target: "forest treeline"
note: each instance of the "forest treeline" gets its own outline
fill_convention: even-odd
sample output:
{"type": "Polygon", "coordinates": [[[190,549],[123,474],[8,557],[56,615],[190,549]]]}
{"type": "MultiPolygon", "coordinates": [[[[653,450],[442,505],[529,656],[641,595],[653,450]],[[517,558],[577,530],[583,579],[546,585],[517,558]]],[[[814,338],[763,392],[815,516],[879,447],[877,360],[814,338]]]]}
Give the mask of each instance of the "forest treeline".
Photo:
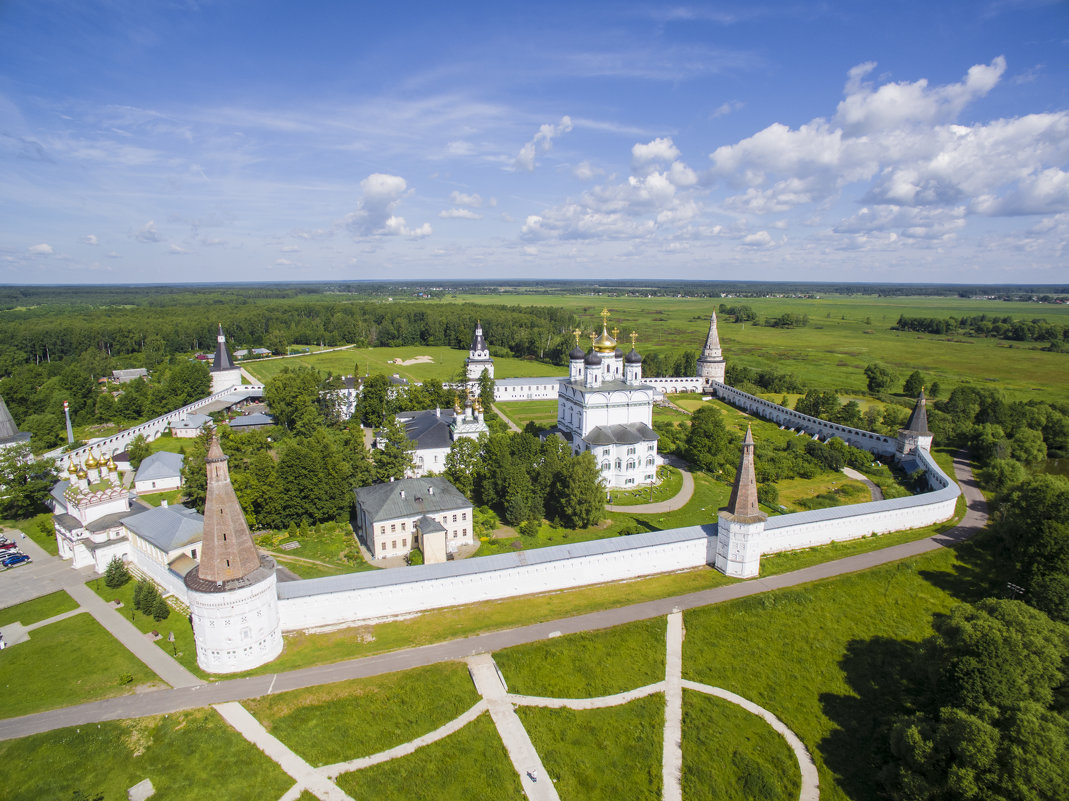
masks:
{"type": "Polygon", "coordinates": [[[910,317],[902,314],[891,330],[912,331],[939,335],[952,334],[966,334],[971,336],[995,338],[1012,341],[1027,342],[1049,342],[1051,349],[1059,350],[1069,345],[1069,326],[1060,325],[1041,318],[1028,320],[1014,319],[1013,317],[982,314],[958,318],[910,317]]]}

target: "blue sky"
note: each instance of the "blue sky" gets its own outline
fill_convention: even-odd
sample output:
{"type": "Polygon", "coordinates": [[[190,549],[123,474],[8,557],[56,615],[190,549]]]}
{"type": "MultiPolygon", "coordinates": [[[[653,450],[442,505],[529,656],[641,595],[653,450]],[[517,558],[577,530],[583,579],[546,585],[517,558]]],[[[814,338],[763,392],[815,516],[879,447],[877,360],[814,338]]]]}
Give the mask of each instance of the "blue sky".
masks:
{"type": "Polygon", "coordinates": [[[350,279],[650,278],[1043,283],[1069,282],[1069,3],[1021,0],[955,2],[511,3],[199,2],[8,0],[0,4],[0,283],[93,283],[350,279]]]}

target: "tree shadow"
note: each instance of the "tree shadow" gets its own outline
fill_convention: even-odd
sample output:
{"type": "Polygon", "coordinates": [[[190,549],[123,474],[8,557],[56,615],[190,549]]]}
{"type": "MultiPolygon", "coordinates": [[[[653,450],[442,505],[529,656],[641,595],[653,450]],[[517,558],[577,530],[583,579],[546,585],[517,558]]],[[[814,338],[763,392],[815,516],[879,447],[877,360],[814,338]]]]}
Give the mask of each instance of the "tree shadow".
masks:
{"type": "Polygon", "coordinates": [[[819,749],[827,767],[835,773],[840,787],[852,801],[865,801],[882,797],[877,776],[888,757],[888,734],[891,721],[897,716],[913,710],[916,699],[923,694],[925,678],[920,657],[921,643],[877,637],[867,640],[850,641],[840,665],[852,693],[839,695],[830,693],[821,694],[820,700],[824,713],[836,728],[821,741],[819,749]]]}
{"type": "Polygon", "coordinates": [[[1016,574],[1011,557],[997,533],[986,529],[968,540],[953,546],[958,562],[949,570],[920,570],[919,575],[934,586],[946,592],[959,601],[973,603],[988,597],[1014,597],[1008,587],[1008,582],[1015,582],[1016,574]]]}

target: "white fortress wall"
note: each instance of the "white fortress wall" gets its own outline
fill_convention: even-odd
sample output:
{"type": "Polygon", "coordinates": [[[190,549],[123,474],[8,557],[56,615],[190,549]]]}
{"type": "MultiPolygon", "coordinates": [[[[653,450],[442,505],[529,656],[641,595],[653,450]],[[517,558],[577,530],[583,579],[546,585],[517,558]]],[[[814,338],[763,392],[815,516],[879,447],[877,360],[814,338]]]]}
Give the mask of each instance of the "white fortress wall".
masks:
{"type": "Polygon", "coordinates": [[[703,566],[711,562],[716,542],[716,526],[708,525],[650,533],[437,564],[280,583],[278,587],[280,614],[284,632],[351,622],[364,622],[440,608],[621,580],[703,566]]]}
{"type": "Polygon", "coordinates": [[[811,435],[817,435],[822,439],[838,437],[850,445],[867,450],[885,458],[891,458],[896,450],[896,439],[878,434],[833,423],[792,410],[768,400],[741,391],[720,382],[710,381],[709,385],[716,397],[735,407],[788,429],[797,429],[811,435]]]}

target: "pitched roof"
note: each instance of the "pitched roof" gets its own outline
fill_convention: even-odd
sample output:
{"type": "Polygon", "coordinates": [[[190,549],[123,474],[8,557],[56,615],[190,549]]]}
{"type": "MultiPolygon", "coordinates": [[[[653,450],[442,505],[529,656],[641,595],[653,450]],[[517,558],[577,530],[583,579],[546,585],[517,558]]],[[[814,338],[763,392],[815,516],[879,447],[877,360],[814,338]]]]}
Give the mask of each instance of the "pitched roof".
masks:
{"type": "Polygon", "coordinates": [[[748,426],[744,440],[739,464],[733,488],[725,511],[732,516],[739,518],[744,522],[754,522],[767,519],[766,515],[759,509],[754,466],[754,444],[751,427],[748,426]]]}
{"type": "Polygon", "coordinates": [[[926,435],[930,434],[928,427],[926,408],[926,397],[922,388],[913,410],[907,422],[904,430],[914,433],[926,435]]]}
{"type": "Polygon", "coordinates": [[[19,432],[11,414],[6,405],[2,397],[0,397],[0,443],[21,442],[29,441],[31,435],[28,433],[19,432]]]}
{"type": "Polygon", "coordinates": [[[225,344],[225,337],[220,323],[217,341],[217,346],[213,363],[210,369],[211,372],[217,372],[240,369],[235,364],[225,344]]]}
{"type": "Polygon", "coordinates": [[[636,444],[641,442],[658,440],[659,436],[653,429],[641,422],[609,425],[593,427],[583,438],[589,445],[602,446],[617,444],[636,444]]]}
{"type": "Polygon", "coordinates": [[[170,427],[172,430],[197,429],[202,427],[211,421],[210,416],[196,413],[188,413],[183,418],[171,422],[170,427]]]}
{"type": "Polygon", "coordinates": [[[161,451],[151,454],[141,463],[135,475],[135,482],[140,481],[165,480],[181,476],[184,459],[182,454],[161,451]]]}
{"type": "Polygon", "coordinates": [[[194,510],[181,505],[158,507],[124,518],[123,523],[130,531],[166,553],[202,540],[204,531],[204,518],[194,510]]]}
{"type": "Polygon", "coordinates": [[[480,322],[476,327],[470,350],[471,352],[484,351],[488,350],[480,322]]]}
{"type": "Polygon", "coordinates": [[[473,506],[471,502],[443,477],[423,477],[399,480],[355,489],[356,501],[372,521],[427,515],[473,506]]]}
{"type": "Polygon", "coordinates": [[[238,428],[245,428],[274,425],[274,420],[271,416],[261,413],[255,413],[236,418],[229,423],[231,429],[238,428]]]}
{"type": "Polygon", "coordinates": [[[397,415],[397,419],[404,427],[407,438],[416,443],[418,450],[450,447],[453,441],[450,430],[450,425],[454,418],[454,412],[450,409],[444,410],[426,410],[401,413],[397,415]]]}
{"type": "Polygon", "coordinates": [[[248,577],[261,567],[260,555],[254,543],[246,520],[231,483],[227,465],[228,457],[223,453],[217,437],[213,437],[206,459],[207,482],[205,506],[203,544],[200,563],[196,571],[191,571],[186,577],[187,586],[199,579],[202,583],[215,583],[225,590],[225,583],[248,577]]]}

